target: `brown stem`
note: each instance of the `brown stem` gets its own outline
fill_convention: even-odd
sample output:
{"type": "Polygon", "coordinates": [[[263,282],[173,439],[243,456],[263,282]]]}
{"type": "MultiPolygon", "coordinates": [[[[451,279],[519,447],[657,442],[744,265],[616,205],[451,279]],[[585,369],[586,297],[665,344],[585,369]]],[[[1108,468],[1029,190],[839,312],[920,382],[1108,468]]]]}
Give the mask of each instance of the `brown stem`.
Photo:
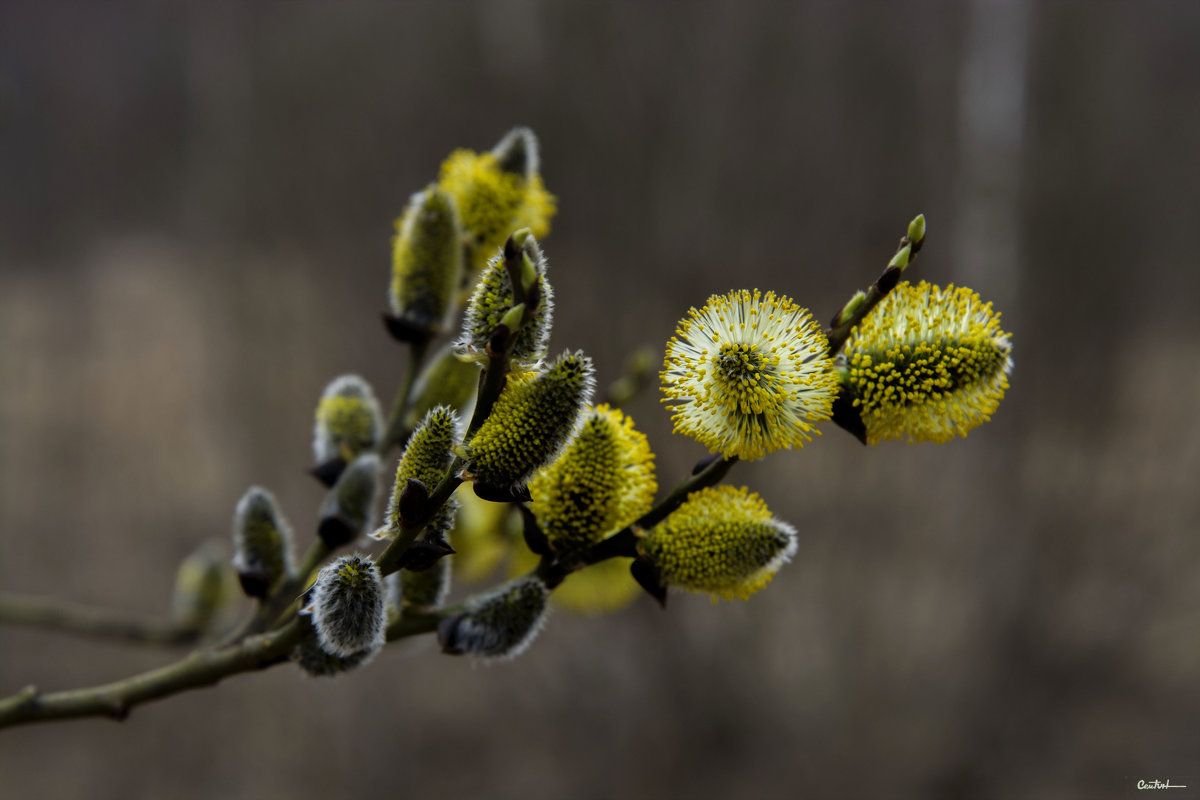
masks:
{"type": "Polygon", "coordinates": [[[192,689],[214,685],[230,675],[269,667],[283,660],[300,638],[300,625],[295,621],[272,633],[251,637],[231,646],[196,651],[176,663],[118,681],[96,687],[43,694],[32,685],[13,696],[0,700],[0,728],[26,723],[89,716],[100,716],[123,720],[135,706],[192,689]]]}

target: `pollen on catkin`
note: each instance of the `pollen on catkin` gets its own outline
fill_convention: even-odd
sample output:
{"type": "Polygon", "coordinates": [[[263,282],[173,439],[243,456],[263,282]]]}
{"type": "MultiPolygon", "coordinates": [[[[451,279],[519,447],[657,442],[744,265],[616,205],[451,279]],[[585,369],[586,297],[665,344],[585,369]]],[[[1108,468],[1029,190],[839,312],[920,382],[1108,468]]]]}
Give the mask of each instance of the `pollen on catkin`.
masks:
{"type": "Polygon", "coordinates": [[[467,474],[486,485],[501,487],[522,487],[535,470],[552,461],[574,433],[581,414],[590,401],[594,385],[592,360],[579,351],[565,352],[542,372],[515,372],[508,375],[506,384],[486,420],[464,446],[467,474]]]}
{"type": "Polygon", "coordinates": [[[463,612],[447,619],[439,626],[438,635],[444,652],[452,654],[467,654],[482,658],[513,658],[525,650],[543,626],[550,591],[540,579],[531,574],[508,582],[489,593],[475,597],[467,602],[463,612]]]}
{"type": "Polygon", "coordinates": [[[233,532],[234,550],[233,564],[245,593],[252,597],[263,597],[278,580],[293,573],[293,539],[291,530],[271,493],[259,487],[252,487],[243,495],[236,507],[233,532]]]}
{"type": "MultiPolygon", "coordinates": [[[[462,333],[455,343],[456,354],[465,359],[485,360],[487,344],[493,332],[514,304],[513,288],[502,252],[498,252],[487,264],[471,296],[464,316],[462,333]]],[[[537,308],[518,332],[512,351],[512,358],[521,365],[532,365],[544,357],[547,350],[553,315],[553,290],[546,276],[547,260],[533,235],[525,239],[522,257],[528,256],[536,274],[537,308]]]]}
{"type": "Polygon", "coordinates": [[[463,267],[462,235],[457,211],[450,195],[434,185],[413,195],[403,215],[396,223],[396,234],[393,239],[393,261],[389,297],[392,313],[414,328],[434,333],[444,329],[455,309],[463,267]]]}
{"type": "Polygon", "coordinates": [[[741,290],[711,297],[702,309],[691,308],[667,346],[662,379],[663,402],[671,407],[674,430],[699,441],[715,453],[752,461],[780,449],[801,446],[812,439],[813,423],[829,419],[838,388],[825,335],[809,311],[796,305],[791,299],[768,292],[741,290]]]}
{"type": "Polygon", "coordinates": [[[379,486],[380,459],[372,452],[357,457],[341,474],[336,484],[327,494],[321,506],[321,520],[318,532],[325,543],[332,548],[347,544],[361,534],[371,529],[376,498],[379,486]]]}
{"type": "Polygon", "coordinates": [[[838,361],[865,426],[869,445],[893,438],[941,443],[965,434],[990,418],[1003,398],[1012,366],[1010,335],[1000,329],[1000,316],[970,288],[949,286],[943,289],[923,281],[919,284],[901,283],[853,330],[838,361]]]}
{"type": "Polygon", "coordinates": [[[796,532],[791,526],[773,517],[762,499],[744,487],[719,486],[700,490],[691,494],[685,502],[639,541],[639,554],[659,570],[663,583],[728,599],[745,599],[765,586],[796,550],[796,532]]]}
{"type": "Polygon", "coordinates": [[[348,462],[375,445],[381,436],[383,425],[379,404],[367,382],[358,375],[343,375],[333,380],[325,389],[316,409],[313,447],[315,462],[320,464],[335,458],[340,458],[348,462]]]}
{"type": "Polygon", "coordinates": [[[464,149],[454,151],[441,166],[438,187],[454,199],[471,257],[470,269],[477,273],[484,266],[490,254],[498,248],[512,231],[527,227],[539,238],[548,234],[550,221],[556,210],[556,200],[545,188],[539,173],[540,162],[537,139],[529,128],[517,128],[506,135],[492,152],[478,153],[464,149]]]}
{"type": "Polygon", "coordinates": [[[310,592],[310,602],[301,612],[310,616],[320,649],[331,656],[345,657],[372,654],[384,645],[386,621],[384,589],[378,567],[370,558],[363,555],[351,554],[339,558],[321,569],[310,592]]]}
{"type": "MultiPolygon", "coordinates": [[[[430,410],[411,436],[399,461],[392,492],[383,525],[373,536],[378,539],[394,538],[402,529],[401,508],[401,496],[411,479],[420,481],[430,493],[445,476],[453,457],[451,450],[457,440],[458,417],[451,408],[440,406],[430,410]]],[[[426,524],[426,537],[441,537],[452,525],[458,502],[451,497],[426,524]]]]}
{"type": "Polygon", "coordinates": [[[532,500],[530,507],[552,549],[561,554],[580,552],[633,521],[651,507],[657,487],[654,472],[654,458],[644,434],[635,430],[631,419],[618,410],[601,405],[588,413],[575,436],[557,459],[536,474],[528,484],[532,500]]]}

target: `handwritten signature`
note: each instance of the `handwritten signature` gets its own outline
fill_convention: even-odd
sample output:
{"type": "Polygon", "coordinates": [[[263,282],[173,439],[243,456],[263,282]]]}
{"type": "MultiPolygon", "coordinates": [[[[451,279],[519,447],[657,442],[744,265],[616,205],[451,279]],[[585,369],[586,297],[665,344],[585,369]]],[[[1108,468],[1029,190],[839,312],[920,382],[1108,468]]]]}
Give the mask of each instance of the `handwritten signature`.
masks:
{"type": "Polygon", "coordinates": [[[1172,785],[1169,778],[1165,782],[1155,779],[1150,781],[1140,780],[1137,783],[1137,789],[1141,790],[1152,789],[1178,789],[1187,788],[1187,785],[1176,784],[1172,785]]]}

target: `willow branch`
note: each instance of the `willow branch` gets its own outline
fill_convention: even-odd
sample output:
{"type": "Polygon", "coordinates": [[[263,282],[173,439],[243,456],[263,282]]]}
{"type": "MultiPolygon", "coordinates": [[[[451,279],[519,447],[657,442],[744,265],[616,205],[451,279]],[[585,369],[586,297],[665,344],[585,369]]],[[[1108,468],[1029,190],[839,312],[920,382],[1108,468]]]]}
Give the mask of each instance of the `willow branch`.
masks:
{"type": "Polygon", "coordinates": [[[24,723],[93,716],[123,719],[138,705],[193,689],[214,685],[230,675],[266,668],[283,661],[300,637],[299,623],[294,623],[268,634],[250,637],[234,645],[196,651],[176,663],[118,681],[95,687],[44,694],[32,685],[13,696],[0,700],[0,728],[24,723]]]}
{"type": "MultiPolygon", "coordinates": [[[[94,716],[122,720],[138,705],[191,690],[215,685],[227,677],[241,673],[266,669],[287,661],[293,647],[300,641],[303,629],[298,621],[294,619],[285,626],[269,633],[249,637],[232,645],[196,651],[173,664],[100,686],[44,694],[32,685],[9,697],[0,700],[0,728],[29,723],[94,716]]],[[[387,636],[389,642],[433,632],[441,619],[456,609],[446,609],[438,612],[406,613],[388,625],[387,636]]]]}
{"type": "Polygon", "coordinates": [[[0,623],[10,623],[99,638],[142,644],[174,646],[195,643],[204,632],[201,626],[170,621],[128,619],[112,611],[53,599],[19,595],[10,593],[0,593],[0,623]]]}

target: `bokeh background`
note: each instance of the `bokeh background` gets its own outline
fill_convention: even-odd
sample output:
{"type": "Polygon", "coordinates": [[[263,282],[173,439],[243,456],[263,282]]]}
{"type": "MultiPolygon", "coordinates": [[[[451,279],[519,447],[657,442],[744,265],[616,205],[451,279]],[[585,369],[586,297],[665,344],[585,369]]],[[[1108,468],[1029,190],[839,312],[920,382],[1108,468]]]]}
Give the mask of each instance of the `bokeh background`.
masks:
{"type": "MultiPolygon", "coordinates": [[[[996,304],[1015,340],[1013,386],[992,423],[949,445],[863,447],[834,427],[801,452],[781,453],[733,472],[802,533],[796,560],[748,604],[675,595],[666,614],[645,597],[611,617],[558,615],[518,661],[487,668],[437,654],[430,641],[390,649],[365,671],[319,683],[285,667],[140,708],[124,724],[92,719],[0,732],[0,798],[276,798],[396,795],[493,798],[1127,797],[1141,778],[1200,785],[1200,332],[1195,299],[1200,293],[1200,4],[985,1],[955,3],[481,2],[152,4],[6,2],[0,6],[0,589],[64,597],[145,617],[166,613],[176,563],[205,539],[226,537],[234,503],[251,482],[271,487],[304,537],[321,495],[305,474],[315,398],[331,376],[358,371],[390,398],[405,354],[381,332],[392,220],[453,147],[488,148],[515,123],[532,125],[542,140],[545,181],[562,208],[545,244],[560,305],[552,346],[587,349],[606,383],[639,345],[659,352],[680,316],[712,292],[753,286],[791,294],[823,319],[879,273],[912,215],[926,212],[930,231],[914,277],[970,285],[996,304]]],[[[53,690],[102,682],[168,662],[170,653],[0,626],[0,695],[34,682],[53,690]]],[[[660,484],[671,485],[704,451],[671,431],[653,390],[628,407],[658,452],[660,484]]]]}

